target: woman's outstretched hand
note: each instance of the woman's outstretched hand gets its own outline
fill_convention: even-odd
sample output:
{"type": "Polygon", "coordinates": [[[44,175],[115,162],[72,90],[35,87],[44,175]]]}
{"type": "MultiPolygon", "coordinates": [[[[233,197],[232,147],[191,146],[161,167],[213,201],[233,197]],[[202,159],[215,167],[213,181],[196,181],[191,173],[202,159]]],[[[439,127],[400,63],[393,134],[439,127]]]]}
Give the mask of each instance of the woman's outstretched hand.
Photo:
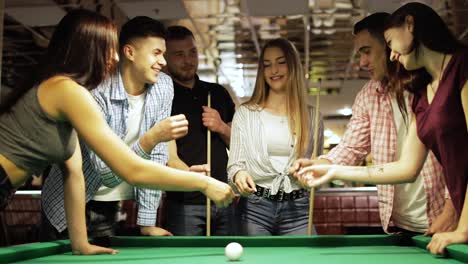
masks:
{"type": "Polygon", "coordinates": [[[336,165],[311,165],[302,168],[296,173],[294,175],[301,185],[307,188],[314,188],[322,185],[334,179],[336,175],[336,165]]]}

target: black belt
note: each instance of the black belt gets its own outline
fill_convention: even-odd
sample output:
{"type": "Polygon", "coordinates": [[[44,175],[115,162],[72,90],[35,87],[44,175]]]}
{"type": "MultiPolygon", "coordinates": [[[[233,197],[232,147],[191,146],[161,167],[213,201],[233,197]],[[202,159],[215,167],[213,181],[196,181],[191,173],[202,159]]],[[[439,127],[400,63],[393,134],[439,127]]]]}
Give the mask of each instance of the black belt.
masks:
{"type": "Polygon", "coordinates": [[[281,201],[286,200],[286,201],[290,200],[294,200],[300,198],[301,198],[307,195],[307,191],[303,189],[296,190],[289,193],[286,193],[282,190],[278,190],[277,194],[273,195],[270,194],[271,190],[267,188],[266,188],[256,185],[257,192],[254,193],[254,195],[276,201],[281,201]]]}

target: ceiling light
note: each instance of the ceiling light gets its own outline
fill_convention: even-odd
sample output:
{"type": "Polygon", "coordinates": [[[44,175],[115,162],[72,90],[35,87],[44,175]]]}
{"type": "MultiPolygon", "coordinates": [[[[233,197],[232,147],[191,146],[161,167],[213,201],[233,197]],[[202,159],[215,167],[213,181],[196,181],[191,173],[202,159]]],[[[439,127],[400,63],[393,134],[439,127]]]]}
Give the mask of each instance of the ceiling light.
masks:
{"type": "Polygon", "coordinates": [[[336,8],[339,9],[346,9],[348,10],[353,9],[353,4],[349,2],[346,3],[342,2],[336,2],[335,5],[336,8]]]}
{"type": "Polygon", "coordinates": [[[332,14],[336,12],[337,8],[335,6],[334,8],[324,9],[325,13],[330,14],[332,14]]]}
{"type": "Polygon", "coordinates": [[[335,16],[331,15],[330,16],[324,19],[323,21],[323,25],[326,27],[333,27],[335,23],[335,16]]]}
{"type": "Polygon", "coordinates": [[[327,142],[325,143],[328,143],[328,145],[335,145],[340,143],[341,139],[338,135],[335,134],[333,135],[325,141],[327,142]]]}
{"type": "Polygon", "coordinates": [[[352,109],[348,107],[345,107],[343,108],[339,110],[338,109],[338,113],[345,116],[349,116],[352,115],[352,109]]]}
{"type": "Polygon", "coordinates": [[[298,15],[291,15],[287,16],[287,18],[292,20],[293,19],[302,19],[304,15],[302,14],[298,15]]]}
{"type": "Polygon", "coordinates": [[[324,130],[324,136],[326,137],[330,137],[335,134],[334,133],[332,130],[328,129],[324,130]]]}
{"type": "Polygon", "coordinates": [[[314,15],[313,17],[312,15],[312,18],[313,26],[317,28],[322,26],[323,21],[319,17],[314,15]]]}
{"type": "Polygon", "coordinates": [[[227,50],[234,50],[236,46],[237,45],[233,42],[219,42],[217,43],[218,49],[227,50]]]}
{"type": "Polygon", "coordinates": [[[322,34],[322,30],[320,29],[315,29],[315,28],[311,30],[312,33],[316,35],[322,34]]]}

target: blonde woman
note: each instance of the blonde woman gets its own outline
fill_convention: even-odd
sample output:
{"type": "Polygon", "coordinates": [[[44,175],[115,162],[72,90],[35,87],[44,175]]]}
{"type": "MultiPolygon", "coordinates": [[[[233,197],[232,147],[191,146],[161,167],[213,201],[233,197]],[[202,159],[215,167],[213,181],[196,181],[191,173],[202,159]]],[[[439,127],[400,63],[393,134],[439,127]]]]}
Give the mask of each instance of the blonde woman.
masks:
{"type": "MultiPolygon", "coordinates": [[[[316,113],[314,109],[308,105],[304,75],[298,53],[292,43],[288,40],[279,38],[269,41],[264,47],[260,55],[258,71],[254,92],[250,100],[238,108],[234,116],[231,133],[230,156],[228,164],[228,177],[230,182],[242,196],[237,210],[240,218],[240,231],[242,235],[297,235],[306,234],[308,223],[308,211],[309,197],[307,192],[301,188],[299,183],[288,175],[288,169],[292,161],[299,157],[310,157],[313,147],[313,127],[312,122],[316,113]]],[[[323,124],[320,120],[319,129],[318,152],[321,152],[323,144],[323,124]]]]}

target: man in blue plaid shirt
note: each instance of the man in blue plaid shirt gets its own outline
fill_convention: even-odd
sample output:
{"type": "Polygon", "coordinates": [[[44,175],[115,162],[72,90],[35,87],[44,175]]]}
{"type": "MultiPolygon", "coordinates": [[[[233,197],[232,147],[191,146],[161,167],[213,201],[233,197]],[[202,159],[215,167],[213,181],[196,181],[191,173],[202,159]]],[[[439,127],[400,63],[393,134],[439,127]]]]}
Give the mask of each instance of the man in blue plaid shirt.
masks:
{"type": "MultiPolygon", "coordinates": [[[[166,49],[165,40],[166,31],[162,23],[148,17],[135,17],[122,27],[119,39],[120,51],[120,67],[111,78],[92,91],[93,95],[110,127],[141,157],[163,165],[167,164],[169,157],[168,142],[186,135],[188,128],[188,123],[184,115],[170,116],[174,93],[172,79],[160,71],[166,62],[163,56],[166,49]]],[[[83,164],[86,186],[86,216],[89,236],[102,239],[104,245],[108,236],[114,235],[119,202],[123,200],[135,199],[138,205],[137,225],[139,225],[141,235],[172,235],[168,231],[155,226],[161,191],[134,187],[125,182],[119,177],[93,152],[81,141],[83,164]]],[[[62,172],[55,165],[44,183],[42,195],[43,217],[41,240],[51,240],[65,238],[67,234],[65,217],[62,172]]]]}

